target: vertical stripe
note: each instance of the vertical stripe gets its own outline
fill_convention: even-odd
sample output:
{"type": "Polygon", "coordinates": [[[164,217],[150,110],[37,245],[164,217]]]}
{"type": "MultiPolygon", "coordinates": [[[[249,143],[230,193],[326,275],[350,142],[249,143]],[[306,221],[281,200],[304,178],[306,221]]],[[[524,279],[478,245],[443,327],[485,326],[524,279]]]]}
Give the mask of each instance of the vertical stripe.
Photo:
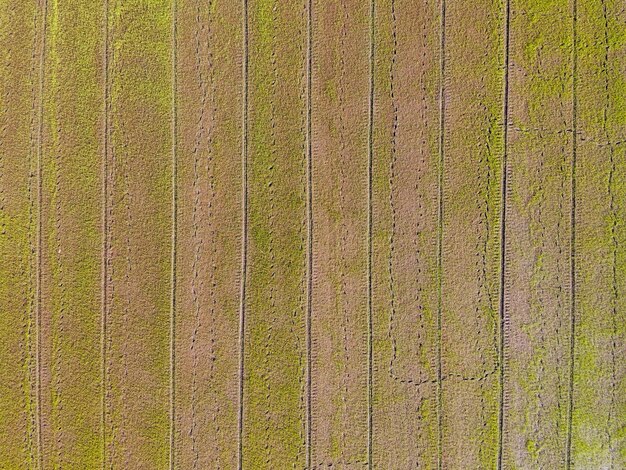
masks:
{"type": "Polygon", "coordinates": [[[374,74],[375,52],[375,0],[371,0],[370,13],[370,55],[369,72],[370,76],[368,138],[368,210],[367,221],[368,231],[367,235],[368,245],[367,255],[368,259],[367,263],[368,281],[367,289],[368,329],[368,405],[367,410],[368,428],[368,441],[367,446],[368,464],[368,468],[372,468],[373,461],[372,456],[372,442],[373,424],[372,420],[373,374],[373,343],[372,332],[373,328],[372,309],[372,262],[373,258],[372,243],[372,187],[373,177],[372,173],[373,161],[373,137],[374,115],[374,74]]]}
{"type": "Polygon", "coordinates": [[[508,122],[509,114],[508,110],[509,88],[509,46],[510,36],[509,32],[510,16],[510,2],[506,0],[505,5],[504,36],[504,80],[503,103],[503,143],[501,205],[500,264],[500,297],[499,301],[500,335],[499,360],[500,370],[500,397],[498,433],[498,469],[502,469],[503,461],[503,437],[505,422],[505,402],[506,398],[505,387],[505,362],[506,358],[505,354],[507,327],[508,322],[505,286],[506,276],[506,225],[507,203],[507,177],[508,168],[507,164],[508,150],[508,122]]]}
{"type": "Polygon", "coordinates": [[[242,63],[243,83],[242,118],[242,233],[241,275],[239,337],[239,397],[238,430],[239,441],[238,452],[238,468],[241,470],[243,458],[243,417],[244,365],[245,317],[246,283],[247,276],[248,220],[248,107],[248,59],[249,55],[248,46],[248,0],[243,0],[243,59],[242,63]]]}
{"type": "Polygon", "coordinates": [[[170,388],[169,393],[170,419],[169,442],[170,447],[169,458],[169,468],[174,470],[175,462],[175,422],[176,418],[175,409],[175,382],[176,364],[175,345],[176,323],[176,299],[177,237],[177,205],[178,201],[177,186],[177,131],[177,12],[177,0],[172,0],[172,23],[171,27],[172,41],[172,93],[171,113],[172,125],[172,147],[171,151],[172,165],[172,207],[171,262],[171,294],[170,317],[170,388]]]}
{"type": "Polygon", "coordinates": [[[44,105],[44,91],[46,48],[47,20],[47,0],[43,0],[42,11],[42,23],[40,61],[38,126],[37,175],[37,209],[38,213],[37,220],[36,254],[37,258],[36,279],[36,307],[35,311],[36,319],[36,394],[37,432],[38,468],[43,468],[42,416],[41,383],[41,322],[42,314],[41,310],[42,300],[41,283],[42,285],[42,195],[43,175],[42,171],[43,147],[43,133],[44,119],[43,115],[44,105]]]}
{"type": "Polygon", "coordinates": [[[444,208],[443,201],[445,134],[445,79],[446,49],[445,34],[446,22],[445,12],[446,5],[444,0],[440,0],[441,4],[440,21],[440,61],[439,114],[439,154],[438,177],[438,224],[437,257],[437,282],[438,286],[437,313],[437,417],[438,424],[437,451],[437,468],[441,470],[442,466],[443,435],[442,382],[442,292],[443,267],[442,263],[443,257],[443,212],[444,208]]]}
{"type": "Polygon", "coordinates": [[[578,130],[577,125],[577,11],[577,0],[572,0],[572,130],[571,197],[570,260],[570,323],[569,378],[567,424],[566,453],[566,469],[570,469],[572,465],[572,420],[574,405],[574,387],[576,316],[576,201],[576,165],[578,130]]]}
{"type": "Polygon", "coordinates": [[[306,96],[307,115],[306,119],[307,161],[307,273],[306,334],[307,364],[306,379],[306,460],[305,464],[306,468],[311,468],[311,414],[312,398],[311,367],[311,351],[312,347],[311,340],[312,297],[313,283],[313,211],[312,206],[313,202],[312,171],[313,167],[312,154],[312,73],[313,53],[312,48],[313,44],[312,23],[313,19],[312,10],[313,0],[308,0],[307,9],[307,73],[306,96]]]}

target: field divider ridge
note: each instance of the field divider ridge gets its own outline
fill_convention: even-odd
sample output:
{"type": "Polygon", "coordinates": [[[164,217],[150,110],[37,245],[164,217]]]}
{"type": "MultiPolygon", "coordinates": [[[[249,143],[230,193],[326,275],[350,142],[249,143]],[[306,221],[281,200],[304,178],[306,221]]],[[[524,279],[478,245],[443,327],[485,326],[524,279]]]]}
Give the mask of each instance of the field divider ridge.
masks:
{"type": "Polygon", "coordinates": [[[503,144],[501,195],[500,248],[500,297],[499,301],[500,331],[499,363],[500,369],[500,388],[498,428],[498,453],[497,468],[502,470],[504,458],[503,451],[505,425],[506,399],[505,383],[506,379],[506,347],[508,336],[508,330],[509,318],[508,314],[509,306],[507,294],[507,280],[506,271],[508,264],[506,227],[508,186],[507,184],[509,175],[508,160],[509,103],[510,34],[510,0],[505,0],[504,23],[504,78],[503,101],[503,144]]]}

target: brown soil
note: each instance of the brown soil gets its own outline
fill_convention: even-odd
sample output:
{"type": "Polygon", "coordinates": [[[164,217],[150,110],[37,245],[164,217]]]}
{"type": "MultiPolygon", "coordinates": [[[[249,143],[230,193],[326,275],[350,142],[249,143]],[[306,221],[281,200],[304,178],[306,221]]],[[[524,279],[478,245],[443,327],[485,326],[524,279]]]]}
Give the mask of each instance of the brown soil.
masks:
{"type": "Polygon", "coordinates": [[[39,100],[38,80],[41,27],[35,3],[20,3],[7,12],[0,35],[1,47],[6,52],[0,64],[2,95],[0,138],[2,142],[2,152],[0,158],[0,203],[2,214],[0,225],[0,332],[0,445],[3,466],[22,468],[36,465],[38,459],[37,428],[36,328],[35,323],[36,285],[36,221],[37,211],[36,184],[32,173],[36,162],[36,126],[39,100]],[[22,28],[14,28],[14,24],[21,24],[22,28]]]}
{"type": "Polygon", "coordinates": [[[446,13],[445,127],[443,207],[442,362],[443,391],[441,399],[443,440],[441,453],[444,468],[493,468],[496,464],[498,443],[499,377],[500,216],[500,201],[503,122],[503,33],[502,12],[498,4],[483,1],[452,3],[446,13]],[[472,12],[472,22],[466,21],[469,8],[472,12]]]}
{"type": "Polygon", "coordinates": [[[102,210],[102,165],[95,165],[103,153],[102,139],[104,123],[102,109],[104,85],[103,48],[104,10],[97,11],[76,28],[69,27],[76,16],[85,15],[87,9],[77,4],[57,14],[49,10],[46,30],[45,79],[43,86],[46,98],[42,109],[43,115],[41,148],[42,204],[41,285],[41,361],[42,377],[41,390],[43,419],[42,437],[44,468],[98,466],[102,447],[93,436],[101,436],[102,398],[101,322],[102,210]],[[68,44],[74,45],[81,38],[80,54],[75,54],[68,44]],[[59,28],[57,35],[53,34],[53,25],[59,28]],[[83,68],[77,66],[84,63],[89,65],[83,68]]]}
{"type": "Polygon", "coordinates": [[[314,77],[313,91],[313,234],[312,353],[312,466],[317,469],[331,464],[335,468],[360,468],[367,461],[368,371],[367,344],[368,323],[367,302],[367,209],[368,153],[367,149],[369,89],[369,10],[366,3],[352,0],[338,0],[330,2],[314,2],[313,13],[313,71],[314,77]]]}
{"type": "Polygon", "coordinates": [[[374,317],[376,344],[374,384],[374,447],[376,451],[375,467],[384,468],[434,468],[437,463],[437,266],[439,138],[439,51],[440,15],[438,2],[428,2],[416,8],[411,1],[380,2],[377,9],[377,30],[380,38],[377,68],[376,123],[374,205],[374,296],[375,312],[374,317]]]}
{"type": "Polygon", "coordinates": [[[219,2],[212,9],[208,2],[195,1],[182,4],[178,19],[178,82],[180,91],[178,95],[179,134],[178,149],[178,222],[176,340],[176,445],[175,463],[182,468],[235,468],[237,464],[238,438],[237,424],[239,379],[238,337],[241,239],[241,184],[241,121],[238,117],[242,106],[241,99],[241,10],[219,2]]]}
{"type": "Polygon", "coordinates": [[[163,4],[144,8],[128,8],[112,18],[110,38],[110,143],[108,168],[109,210],[107,305],[106,370],[105,394],[107,403],[106,411],[107,461],[114,467],[144,469],[163,468],[169,460],[170,330],[171,266],[170,262],[171,240],[171,178],[172,174],[171,141],[171,64],[169,51],[171,46],[170,23],[161,19],[163,4]],[[137,43],[137,47],[120,47],[128,42],[137,43]]]}
{"type": "Polygon", "coordinates": [[[40,0],[4,3],[0,8],[0,346],[0,468],[204,469],[625,468],[626,365],[625,226],[626,167],[624,94],[626,70],[625,13],[620,2],[557,1],[269,0],[104,0],[100,2],[40,0]]]}

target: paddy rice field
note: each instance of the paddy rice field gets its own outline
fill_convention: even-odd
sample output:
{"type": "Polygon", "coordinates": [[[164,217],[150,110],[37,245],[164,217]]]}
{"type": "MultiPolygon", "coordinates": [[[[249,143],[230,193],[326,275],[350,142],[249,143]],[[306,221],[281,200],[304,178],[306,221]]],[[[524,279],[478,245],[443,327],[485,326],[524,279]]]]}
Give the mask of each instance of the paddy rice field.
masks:
{"type": "Polygon", "coordinates": [[[625,469],[626,459],[626,2],[611,0],[0,0],[0,469],[247,469],[625,469]]]}

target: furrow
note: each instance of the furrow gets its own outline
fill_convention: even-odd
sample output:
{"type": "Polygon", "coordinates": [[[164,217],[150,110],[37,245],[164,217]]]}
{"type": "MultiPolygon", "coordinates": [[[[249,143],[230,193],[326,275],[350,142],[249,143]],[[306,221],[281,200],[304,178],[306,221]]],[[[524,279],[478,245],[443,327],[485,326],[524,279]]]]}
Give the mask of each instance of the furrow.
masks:
{"type": "Polygon", "coordinates": [[[572,468],[572,429],[574,405],[576,341],[576,181],[577,159],[577,65],[578,49],[577,32],[577,0],[572,0],[572,91],[571,110],[573,131],[571,153],[571,172],[570,189],[571,193],[570,232],[569,280],[570,294],[569,317],[569,372],[567,418],[566,453],[565,461],[567,470],[572,468]]]}
{"type": "Polygon", "coordinates": [[[437,209],[437,343],[437,464],[437,469],[442,470],[443,466],[443,342],[443,264],[444,192],[445,151],[446,141],[445,133],[446,129],[446,122],[445,118],[446,106],[446,0],[440,0],[440,45],[439,97],[439,131],[438,152],[437,209]]]}
{"type": "Polygon", "coordinates": [[[169,356],[169,469],[174,470],[176,463],[175,459],[176,411],[176,398],[175,394],[176,388],[176,325],[177,303],[176,291],[177,281],[177,255],[178,233],[178,99],[178,85],[177,80],[178,68],[177,39],[178,4],[177,0],[171,0],[171,7],[171,111],[171,225],[170,283],[169,356]]]}

